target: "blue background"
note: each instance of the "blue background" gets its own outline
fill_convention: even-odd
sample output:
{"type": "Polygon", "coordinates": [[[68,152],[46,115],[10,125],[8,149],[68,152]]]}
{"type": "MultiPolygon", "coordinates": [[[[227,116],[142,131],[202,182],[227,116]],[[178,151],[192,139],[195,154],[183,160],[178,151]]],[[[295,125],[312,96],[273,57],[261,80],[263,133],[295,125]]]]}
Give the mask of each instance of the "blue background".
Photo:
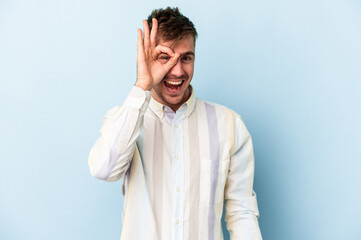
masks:
{"type": "Polygon", "coordinates": [[[196,49],[195,75],[192,82],[198,97],[226,105],[241,114],[254,140],[256,163],[255,185],[261,216],[259,220],[264,240],[361,239],[361,139],[361,1],[352,0],[313,0],[203,1],[126,1],[64,0],[60,1],[40,0],[0,0],[0,239],[8,240],[29,239],[43,240],[48,239],[119,239],[121,228],[121,182],[108,183],[97,180],[90,175],[87,163],[88,152],[97,138],[103,115],[109,108],[122,103],[136,78],[136,45],[137,29],[153,9],[169,5],[176,6],[195,23],[199,33],[196,49]]]}

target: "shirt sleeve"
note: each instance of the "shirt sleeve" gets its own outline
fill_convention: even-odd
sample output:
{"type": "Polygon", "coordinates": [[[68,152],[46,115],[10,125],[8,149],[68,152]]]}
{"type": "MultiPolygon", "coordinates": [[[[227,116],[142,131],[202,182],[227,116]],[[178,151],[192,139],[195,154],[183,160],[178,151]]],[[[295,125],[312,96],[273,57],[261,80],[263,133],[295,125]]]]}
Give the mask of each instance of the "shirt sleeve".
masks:
{"type": "Polygon", "coordinates": [[[245,240],[261,240],[262,238],[258,222],[259,211],[258,210],[256,195],[253,190],[254,168],[254,157],[252,139],[241,118],[237,115],[235,129],[236,145],[235,150],[231,157],[228,176],[225,189],[226,210],[226,214],[225,218],[227,223],[227,228],[230,233],[231,240],[236,240],[240,239],[245,240]]]}
{"type": "Polygon", "coordinates": [[[144,114],[148,107],[151,96],[151,93],[134,86],[131,90],[123,105],[121,107],[117,106],[109,110],[104,117],[103,124],[100,131],[100,136],[95,143],[90,152],[88,162],[91,174],[95,177],[107,181],[116,181],[123,177],[123,176],[128,169],[132,160],[137,139],[139,136],[143,124],[144,114]]]}

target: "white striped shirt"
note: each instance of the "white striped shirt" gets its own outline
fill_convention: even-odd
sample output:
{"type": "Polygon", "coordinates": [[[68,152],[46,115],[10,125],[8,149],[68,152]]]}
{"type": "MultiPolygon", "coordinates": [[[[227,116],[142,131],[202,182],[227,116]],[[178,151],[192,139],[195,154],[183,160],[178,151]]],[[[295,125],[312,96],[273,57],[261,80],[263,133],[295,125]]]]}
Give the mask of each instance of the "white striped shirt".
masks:
{"type": "Polygon", "coordinates": [[[144,91],[137,87],[133,87],[124,104],[120,107],[113,108],[105,115],[99,138],[91,150],[89,157],[90,170],[93,176],[108,181],[115,181],[122,178],[124,201],[121,240],[186,240],[223,240],[221,221],[224,200],[226,200],[226,217],[227,227],[233,240],[257,240],[262,239],[258,224],[258,210],[256,196],[253,190],[254,166],[254,156],[251,138],[240,116],[228,108],[196,98],[193,89],[189,100],[175,112],[151,98],[151,93],[144,91]]]}

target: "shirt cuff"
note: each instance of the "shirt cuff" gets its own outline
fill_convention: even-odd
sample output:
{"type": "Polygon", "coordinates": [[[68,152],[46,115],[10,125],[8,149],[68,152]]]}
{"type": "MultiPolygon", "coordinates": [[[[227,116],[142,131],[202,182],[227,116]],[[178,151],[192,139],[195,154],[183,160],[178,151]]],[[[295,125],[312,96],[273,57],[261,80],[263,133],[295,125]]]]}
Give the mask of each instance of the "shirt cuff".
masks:
{"type": "Polygon", "coordinates": [[[134,108],[145,110],[149,103],[151,96],[151,92],[149,91],[145,91],[139,87],[133,86],[125,101],[124,105],[134,108]]]}

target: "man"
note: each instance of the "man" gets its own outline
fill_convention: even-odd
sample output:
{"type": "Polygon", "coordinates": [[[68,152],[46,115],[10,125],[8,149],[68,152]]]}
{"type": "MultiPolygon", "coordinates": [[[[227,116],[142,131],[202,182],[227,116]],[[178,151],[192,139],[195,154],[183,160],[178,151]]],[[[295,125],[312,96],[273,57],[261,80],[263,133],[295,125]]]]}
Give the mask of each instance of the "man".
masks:
{"type": "Polygon", "coordinates": [[[224,199],[226,202],[226,222],[232,239],[245,239],[254,240],[262,239],[258,224],[258,211],[256,197],[253,191],[254,158],[251,138],[239,115],[225,107],[197,99],[194,91],[190,84],[193,74],[195,55],[195,44],[197,33],[193,23],[179,12],[178,8],[155,9],[147,20],[144,20],[144,33],[138,28],[137,61],[137,80],[123,105],[112,109],[105,115],[99,138],[90,152],[89,165],[93,176],[108,181],[115,181],[122,178],[124,199],[122,239],[129,240],[161,239],[166,240],[173,239],[216,240],[223,239],[221,220],[224,199]]]}

